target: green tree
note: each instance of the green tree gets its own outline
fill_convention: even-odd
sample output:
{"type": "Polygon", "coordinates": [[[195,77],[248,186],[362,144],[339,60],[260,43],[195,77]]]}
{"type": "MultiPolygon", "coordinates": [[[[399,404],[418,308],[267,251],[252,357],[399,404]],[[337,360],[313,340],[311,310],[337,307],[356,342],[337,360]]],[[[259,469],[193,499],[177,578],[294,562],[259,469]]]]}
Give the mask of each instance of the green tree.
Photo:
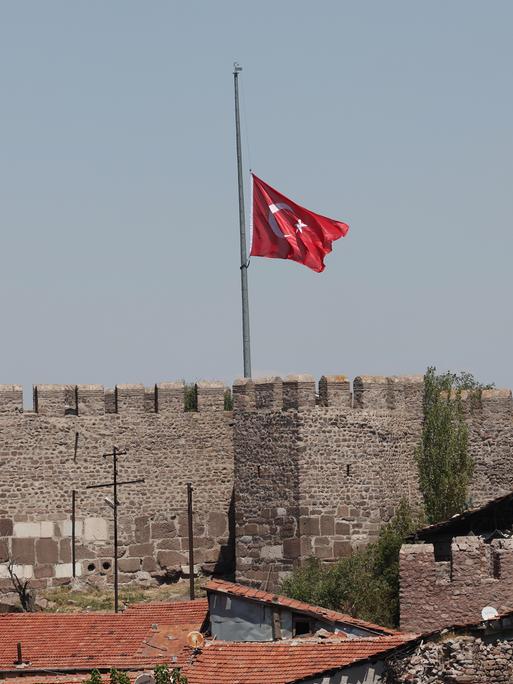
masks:
{"type": "Polygon", "coordinates": [[[179,668],[174,668],[171,672],[169,669],[169,665],[165,664],[155,666],[154,671],[155,684],[187,684],[187,677],[181,673],[179,668]]]}
{"type": "Polygon", "coordinates": [[[311,558],[282,583],[282,590],[289,597],[337,610],[384,625],[394,626],[398,624],[399,616],[399,551],[406,537],[414,531],[421,523],[406,501],[402,501],[390,522],[383,526],[376,542],[372,543],[330,566],[323,564],[318,558],[311,558]]]}
{"type": "Polygon", "coordinates": [[[102,678],[100,673],[98,669],[93,669],[90,674],[89,678],[83,683],[85,684],[102,684],[102,678]]]}
{"type": "Polygon", "coordinates": [[[427,520],[431,523],[438,522],[464,510],[468,503],[468,493],[474,468],[474,463],[468,447],[468,427],[464,418],[461,393],[464,389],[470,393],[471,405],[480,398],[481,390],[493,386],[480,384],[469,372],[457,374],[449,372],[437,375],[435,367],[429,367],[424,377],[424,389],[423,410],[424,416],[421,440],[416,452],[416,457],[419,474],[419,485],[423,497],[427,520]]]}
{"type": "Polygon", "coordinates": [[[110,673],[110,684],[130,684],[130,678],[126,672],[120,671],[115,668],[111,668],[110,673]]]}

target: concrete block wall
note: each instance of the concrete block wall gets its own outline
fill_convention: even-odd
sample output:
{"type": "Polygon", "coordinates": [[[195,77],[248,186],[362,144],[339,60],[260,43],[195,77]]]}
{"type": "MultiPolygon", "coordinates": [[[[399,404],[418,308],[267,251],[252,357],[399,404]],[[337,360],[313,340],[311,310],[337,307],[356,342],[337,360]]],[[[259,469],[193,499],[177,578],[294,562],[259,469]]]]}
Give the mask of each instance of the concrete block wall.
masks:
{"type": "MultiPolygon", "coordinates": [[[[87,485],[112,481],[112,458],[101,456],[115,446],[128,452],[118,458],[119,479],[145,478],[145,483],[120,487],[120,561],[121,581],[148,580],[147,572],[157,581],[187,569],[186,483],[192,482],[194,493],[195,563],[206,572],[230,573],[233,569],[233,432],[231,412],[224,411],[224,384],[217,382],[200,382],[197,387],[198,411],[184,411],[184,382],[167,382],[146,389],[143,385],[119,385],[110,391],[99,385],[39,385],[34,388],[34,411],[24,411],[22,391],[18,385],[0,386],[0,554],[5,576],[5,559],[14,557],[22,575],[30,576],[40,584],[58,584],[69,579],[69,542],[72,489],[77,490],[77,518],[85,536],[78,540],[79,573],[98,576],[98,581],[110,581],[112,556],[112,512],[103,499],[113,494],[107,489],[86,490],[87,485]],[[102,534],[96,541],[87,537],[93,520],[102,534]],[[42,558],[43,549],[49,553],[49,561],[42,558]],[[23,539],[17,532],[25,528],[23,539]]],[[[5,577],[0,577],[0,590],[10,589],[5,577]]]]}
{"type": "Polygon", "coordinates": [[[434,544],[419,544],[403,545],[400,555],[400,611],[401,629],[408,631],[430,631],[457,624],[466,624],[481,621],[481,610],[486,606],[493,606],[501,613],[513,610],[513,539],[494,540],[486,544],[481,537],[454,537],[451,546],[451,560],[436,561],[434,544]]]}

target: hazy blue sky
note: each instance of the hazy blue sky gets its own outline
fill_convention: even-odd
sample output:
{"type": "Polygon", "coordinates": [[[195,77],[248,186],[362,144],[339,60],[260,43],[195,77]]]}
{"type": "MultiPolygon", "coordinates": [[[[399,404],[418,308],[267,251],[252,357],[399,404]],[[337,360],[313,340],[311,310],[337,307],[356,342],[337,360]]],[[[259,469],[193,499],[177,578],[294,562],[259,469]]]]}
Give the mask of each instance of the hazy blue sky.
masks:
{"type": "Polygon", "coordinates": [[[219,378],[229,381],[242,373],[236,173],[234,141],[232,61],[241,61],[245,165],[301,205],[351,223],[350,235],[337,243],[320,275],[292,262],[254,258],[249,269],[254,372],[290,373],[405,374],[423,372],[427,365],[472,371],[483,380],[513,387],[513,311],[510,261],[513,253],[513,2],[453,0],[194,2],[110,0],[0,0],[0,175],[2,342],[1,383],[152,382],[180,378],[219,378]]]}

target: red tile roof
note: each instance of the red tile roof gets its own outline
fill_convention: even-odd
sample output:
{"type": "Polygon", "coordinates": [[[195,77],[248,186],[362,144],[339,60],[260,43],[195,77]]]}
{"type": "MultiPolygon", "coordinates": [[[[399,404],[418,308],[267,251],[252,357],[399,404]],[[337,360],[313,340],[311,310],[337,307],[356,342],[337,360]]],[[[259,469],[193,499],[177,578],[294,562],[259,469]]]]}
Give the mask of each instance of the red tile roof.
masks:
{"type": "Polygon", "coordinates": [[[356,662],[374,658],[393,650],[416,638],[417,635],[402,634],[391,636],[312,643],[296,639],[290,641],[233,643],[211,641],[183,670],[190,684],[287,684],[331,670],[342,668],[356,662]]]}
{"type": "Polygon", "coordinates": [[[150,668],[161,662],[182,662],[187,632],[200,629],[208,610],[208,603],[204,598],[194,602],[181,602],[135,606],[121,614],[89,613],[68,614],[48,613],[24,614],[7,614],[0,616],[0,672],[27,672],[48,669],[60,672],[110,668],[115,667],[119,669],[150,668]],[[16,668],[17,642],[22,643],[22,658],[30,663],[27,667],[16,668]]]}
{"type": "Polygon", "coordinates": [[[333,623],[338,622],[386,635],[394,635],[399,633],[389,628],[377,625],[340,612],[305,603],[300,601],[257,589],[217,579],[214,579],[207,582],[203,587],[208,591],[223,593],[265,603],[287,607],[296,611],[310,615],[327,621],[333,623]]]}

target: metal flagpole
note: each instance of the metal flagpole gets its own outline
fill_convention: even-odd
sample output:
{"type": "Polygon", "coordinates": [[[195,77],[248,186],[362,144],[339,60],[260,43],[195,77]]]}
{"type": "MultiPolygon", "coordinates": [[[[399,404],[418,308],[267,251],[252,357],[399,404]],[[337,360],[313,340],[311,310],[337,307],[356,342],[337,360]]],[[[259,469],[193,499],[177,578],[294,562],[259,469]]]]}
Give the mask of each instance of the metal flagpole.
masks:
{"type": "Polygon", "coordinates": [[[243,183],[242,158],[240,124],[238,80],[238,74],[243,70],[239,64],[235,62],[233,74],[234,78],[235,113],[238,180],[239,212],[241,267],[240,265],[241,279],[242,308],[243,350],[244,377],[251,378],[250,326],[249,321],[248,280],[247,274],[248,264],[246,242],[245,215],[243,183]]]}

